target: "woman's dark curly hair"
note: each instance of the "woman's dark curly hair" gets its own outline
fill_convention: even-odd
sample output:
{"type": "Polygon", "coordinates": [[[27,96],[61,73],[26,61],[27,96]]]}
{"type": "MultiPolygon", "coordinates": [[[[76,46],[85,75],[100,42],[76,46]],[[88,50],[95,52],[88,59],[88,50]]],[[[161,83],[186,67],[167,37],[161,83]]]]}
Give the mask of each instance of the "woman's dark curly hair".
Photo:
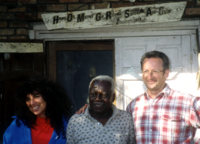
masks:
{"type": "Polygon", "coordinates": [[[41,95],[46,102],[46,110],[45,115],[46,113],[46,118],[50,120],[51,125],[57,133],[58,133],[62,132],[64,136],[65,134],[65,129],[66,129],[63,125],[63,118],[68,119],[71,115],[71,103],[67,96],[65,91],[61,86],[56,83],[52,81],[50,81],[42,77],[33,77],[28,80],[24,82],[24,83],[18,90],[16,96],[16,101],[17,105],[16,110],[16,115],[18,119],[23,121],[25,125],[26,125],[31,128],[34,126],[36,120],[36,116],[29,110],[26,104],[27,94],[33,94],[37,91],[41,95]]]}

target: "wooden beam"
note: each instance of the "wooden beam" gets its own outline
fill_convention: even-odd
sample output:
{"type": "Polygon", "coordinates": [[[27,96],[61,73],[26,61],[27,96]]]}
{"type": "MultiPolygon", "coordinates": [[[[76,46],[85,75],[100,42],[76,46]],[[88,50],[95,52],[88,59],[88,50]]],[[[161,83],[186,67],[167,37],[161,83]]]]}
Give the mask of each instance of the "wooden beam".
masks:
{"type": "Polygon", "coordinates": [[[6,42],[0,42],[0,53],[42,53],[43,51],[43,43],[22,43],[6,42]]]}

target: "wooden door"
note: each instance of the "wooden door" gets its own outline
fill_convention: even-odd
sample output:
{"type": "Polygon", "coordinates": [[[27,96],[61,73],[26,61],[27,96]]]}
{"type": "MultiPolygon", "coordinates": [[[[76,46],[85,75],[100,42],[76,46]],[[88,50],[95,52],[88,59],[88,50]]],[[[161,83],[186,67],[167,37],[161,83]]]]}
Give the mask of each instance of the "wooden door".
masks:
{"type": "Polygon", "coordinates": [[[70,41],[66,42],[48,42],[48,60],[49,76],[53,79],[60,83],[65,89],[68,95],[74,106],[74,112],[86,103],[88,96],[88,88],[90,80],[94,77],[98,75],[109,75],[113,78],[113,63],[114,65],[113,58],[113,41],[70,41]]]}
{"type": "Polygon", "coordinates": [[[134,98],[145,91],[145,87],[143,83],[141,75],[140,60],[141,56],[147,51],[156,50],[162,51],[168,55],[171,61],[171,72],[169,76],[167,81],[172,87],[176,89],[194,94],[197,93],[196,73],[198,69],[197,58],[197,49],[196,42],[194,34],[190,34],[186,35],[182,35],[160,36],[138,37],[120,38],[116,39],[115,43],[116,47],[115,59],[116,61],[116,78],[118,82],[118,89],[120,89],[118,97],[117,106],[123,109],[125,109],[128,103],[134,98]]]}

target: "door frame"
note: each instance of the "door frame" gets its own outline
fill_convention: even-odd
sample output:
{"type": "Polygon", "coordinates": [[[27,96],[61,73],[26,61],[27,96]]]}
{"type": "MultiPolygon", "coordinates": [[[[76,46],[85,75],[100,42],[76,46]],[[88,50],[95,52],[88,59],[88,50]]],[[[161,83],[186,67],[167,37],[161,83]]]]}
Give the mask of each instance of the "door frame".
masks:
{"type": "MultiPolygon", "coordinates": [[[[199,43],[200,39],[200,20],[195,20],[189,19],[191,20],[184,20],[173,22],[158,23],[150,24],[131,25],[125,26],[115,26],[103,28],[88,29],[72,30],[64,29],[66,30],[56,30],[48,31],[45,26],[44,24],[35,24],[33,25],[33,29],[30,33],[30,39],[49,41],[68,40],[76,41],[81,40],[107,40],[107,39],[116,41],[115,40],[118,38],[129,37],[140,37],[149,36],[147,37],[156,36],[160,36],[181,35],[188,35],[192,34],[196,35],[196,37],[197,43],[195,47],[197,47],[199,53],[200,47],[199,43]]],[[[118,98],[120,102],[123,98],[117,95],[117,100],[118,98]]],[[[116,56],[115,47],[114,49],[114,56],[116,60],[116,56]]],[[[122,84],[117,81],[118,86],[122,84]]],[[[114,72],[118,70],[114,67],[114,72]]],[[[120,87],[120,91],[123,90],[120,87]]],[[[116,48],[116,44],[115,42],[115,46],[116,48]]],[[[116,79],[116,77],[113,78],[116,79]]]]}
{"type": "MultiPolygon", "coordinates": [[[[192,33],[196,35],[197,44],[196,46],[198,50],[199,54],[200,52],[200,20],[195,20],[189,19],[191,20],[183,20],[175,22],[156,23],[152,24],[128,25],[130,26],[115,26],[104,28],[87,29],[75,30],[58,30],[48,31],[44,24],[44,23],[35,24],[34,22],[33,26],[33,30],[29,31],[29,35],[30,39],[35,40],[53,41],[62,40],[103,40],[101,39],[107,40],[105,39],[115,40],[115,38],[128,37],[153,36],[172,35],[179,35],[190,34],[192,33]]],[[[122,97],[118,97],[119,101],[124,99],[122,97]]],[[[114,66],[114,72],[116,68],[114,66]]],[[[115,57],[115,53],[114,51],[114,55],[115,57]]],[[[112,76],[115,76],[115,72],[114,75],[112,76]]],[[[120,82],[119,85],[121,85],[120,82]]],[[[200,134],[200,129],[199,132],[200,134]]]]}
{"type": "Polygon", "coordinates": [[[99,40],[97,41],[47,41],[46,44],[47,62],[47,74],[50,79],[56,81],[56,52],[59,51],[69,51],[71,50],[76,51],[93,50],[98,51],[107,50],[111,50],[113,53],[113,77],[115,77],[115,71],[114,64],[115,66],[114,55],[114,41],[112,40],[99,40]],[[71,45],[70,47],[66,47],[66,43],[67,43],[71,45]]]}
{"type": "MultiPolygon", "coordinates": [[[[30,36],[30,39],[41,40],[41,39],[47,42],[48,41],[58,41],[63,40],[70,41],[99,40],[112,40],[116,41],[117,38],[130,37],[140,37],[149,36],[147,37],[156,36],[161,36],[182,35],[188,35],[192,34],[196,35],[196,38],[197,42],[196,46],[199,52],[200,47],[199,43],[200,39],[199,34],[200,36],[200,20],[180,20],[182,21],[170,22],[163,23],[145,24],[136,25],[120,26],[115,26],[103,28],[88,29],[72,30],[56,30],[48,31],[45,26],[44,24],[34,24],[33,26],[33,30],[29,32],[30,36]]],[[[113,76],[116,76],[115,72],[117,71],[115,65],[114,66],[114,72],[113,76]]],[[[123,98],[117,96],[117,100],[118,98],[120,102],[123,98]]],[[[116,56],[115,47],[114,49],[114,56],[116,60],[116,56]]],[[[117,81],[118,86],[122,84],[117,81]]],[[[50,75],[54,78],[55,78],[54,74],[50,75]]],[[[123,90],[120,87],[120,91],[123,90]]],[[[115,42],[115,46],[116,48],[116,44],[115,42]]],[[[113,78],[116,79],[116,77],[113,78]]]]}
{"type": "MultiPolygon", "coordinates": [[[[120,26],[116,26],[100,28],[85,29],[75,30],[70,30],[66,29],[62,30],[56,30],[48,31],[45,25],[42,23],[33,24],[33,30],[29,30],[29,35],[30,39],[37,40],[51,41],[64,40],[92,40],[113,39],[122,37],[149,36],[169,35],[174,34],[187,34],[191,32],[191,30],[200,35],[200,20],[180,20],[182,21],[170,22],[149,24],[147,24],[120,26]]],[[[198,40],[200,40],[199,37],[198,40]]]]}

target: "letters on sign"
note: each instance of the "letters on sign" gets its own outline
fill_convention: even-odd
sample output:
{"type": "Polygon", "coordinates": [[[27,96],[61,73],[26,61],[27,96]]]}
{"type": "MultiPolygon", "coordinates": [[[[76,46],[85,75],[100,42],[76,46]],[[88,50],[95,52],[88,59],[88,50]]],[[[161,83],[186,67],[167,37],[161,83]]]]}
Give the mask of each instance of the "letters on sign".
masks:
{"type": "Polygon", "coordinates": [[[120,8],[104,9],[89,10],[83,11],[65,12],[59,13],[50,13],[42,14],[42,17],[45,24],[48,30],[57,29],[77,29],[92,28],[109,26],[120,25],[128,25],[141,24],[148,23],[163,22],[176,21],[180,20],[183,14],[186,4],[186,2],[178,2],[174,3],[167,3],[151,5],[141,6],[124,7],[120,8]]]}

